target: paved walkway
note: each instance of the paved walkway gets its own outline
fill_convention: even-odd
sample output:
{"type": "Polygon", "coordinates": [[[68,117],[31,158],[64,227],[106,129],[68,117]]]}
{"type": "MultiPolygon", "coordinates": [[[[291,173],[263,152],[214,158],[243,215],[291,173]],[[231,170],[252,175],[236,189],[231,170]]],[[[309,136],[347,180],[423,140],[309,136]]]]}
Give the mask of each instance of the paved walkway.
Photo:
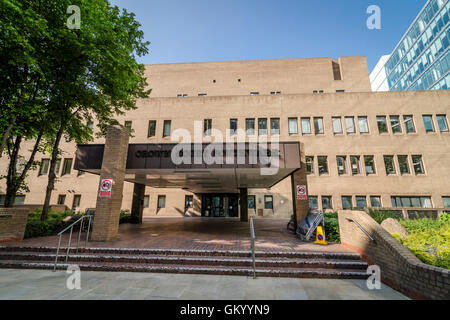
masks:
{"type": "Polygon", "coordinates": [[[349,299],[368,300],[403,300],[408,298],[386,286],[382,285],[381,290],[368,291],[365,280],[299,279],[277,278],[263,278],[253,279],[248,277],[232,276],[198,275],[135,273],[91,272],[85,271],[81,272],[81,290],[69,290],[66,286],[67,279],[70,275],[63,271],[19,270],[2,269],[0,273],[0,299],[47,299],[51,300],[94,299],[114,299],[153,300],[157,299],[174,300],[253,300],[345,300],[349,299]]]}
{"type": "MultiPolygon", "coordinates": [[[[120,225],[118,239],[110,242],[100,242],[90,243],[90,246],[99,247],[134,248],[183,249],[214,250],[248,250],[250,246],[250,230],[249,223],[242,223],[237,219],[229,218],[145,218],[143,224],[139,225],[126,224],[120,225]]],[[[326,246],[315,245],[311,243],[304,243],[294,236],[293,232],[285,229],[289,219],[254,219],[256,239],[256,250],[265,251],[316,251],[339,252],[353,252],[337,244],[326,246]]],[[[1,245],[12,246],[57,246],[58,240],[56,236],[29,239],[19,242],[6,243],[1,245]]],[[[68,234],[61,244],[66,246],[68,234]]]]}

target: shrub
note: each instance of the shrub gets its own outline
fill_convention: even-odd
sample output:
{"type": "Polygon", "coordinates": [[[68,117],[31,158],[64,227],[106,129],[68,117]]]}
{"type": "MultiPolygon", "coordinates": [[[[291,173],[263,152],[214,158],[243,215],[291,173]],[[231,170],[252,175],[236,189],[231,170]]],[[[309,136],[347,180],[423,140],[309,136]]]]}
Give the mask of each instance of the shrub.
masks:
{"type": "MultiPolygon", "coordinates": [[[[42,209],[37,209],[36,211],[29,215],[25,231],[24,238],[38,237],[55,235],[68,226],[73,222],[73,220],[66,222],[61,221],[68,216],[74,215],[82,217],[81,214],[73,214],[68,210],[62,213],[55,213],[50,210],[46,221],[41,221],[42,209]]],[[[75,226],[77,227],[73,229],[76,230],[80,226],[75,226]]]]}
{"type": "Polygon", "coordinates": [[[331,242],[335,242],[339,243],[340,241],[339,224],[337,212],[327,212],[329,213],[324,213],[325,223],[325,236],[327,241],[331,242]]]}
{"type": "Polygon", "coordinates": [[[392,218],[396,220],[400,220],[399,219],[398,215],[393,212],[385,210],[378,210],[370,208],[367,210],[369,211],[369,215],[378,223],[380,224],[385,220],[389,218],[392,218]]]}

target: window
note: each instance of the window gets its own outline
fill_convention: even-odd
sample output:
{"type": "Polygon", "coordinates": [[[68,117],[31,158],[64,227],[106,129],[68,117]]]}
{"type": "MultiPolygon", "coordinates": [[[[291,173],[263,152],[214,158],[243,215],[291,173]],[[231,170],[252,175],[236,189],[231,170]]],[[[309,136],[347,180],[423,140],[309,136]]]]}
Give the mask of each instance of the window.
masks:
{"type": "Polygon", "coordinates": [[[359,208],[366,208],[367,206],[366,196],[356,196],[356,207],[359,208]]]}
{"type": "Polygon", "coordinates": [[[62,172],[62,176],[67,175],[69,175],[71,172],[72,163],[72,159],[64,159],[63,169],[62,172]]]}
{"type": "Polygon", "coordinates": [[[318,197],[316,196],[310,196],[308,197],[309,207],[311,209],[318,209],[318,197]]]}
{"type": "Polygon", "coordinates": [[[329,174],[328,169],[327,156],[318,156],[318,163],[319,175],[329,174]]]}
{"type": "Polygon", "coordinates": [[[151,137],[155,137],[156,133],[156,120],[150,120],[149,122],[148,131],[148,135],[149,139],[151,137]]]}
{"type": "Polygon", "coordinates": [[[177,94],[177,98],[182,98],[183,97],[182,94],[177,94]]]}
{"type": "Polygon", "coordinates": [[[342,175],[347,173],[346,164],[346,157],[344,156],[337,156],[337,160],[338,172],[339,175],[342,175]]]}
{"type": "Polygon", "coordinates": [[[391,128],[393,133],[401,133],[402,131],[401,124],[399,118],[399,116],[390,116],[390,120],[391,128]]]}
{"type": "Polygon", "coordinates": [[[73,201],[72,210],[74,210],[79,207],[80,207],[81,197],[81,195],[74,195],[73,201]]]}
{"type": "Polygon", "coordinates": [[[255,200],[255,196],[253,195],[249,195],[248,198],[248,209],[253,209],[257,208],[255,206],[256,201],[255,200]]]}
{"type": "Polygon", "coordinates": [[[171,120],[164,120],[163,131],[163,137],[169,137],[171,134],[171,120]]]}
{"type": "Polygon", "coordinates": [[[204,97],[208,95],[205,93],[201,93],[197,95],[200,97],[204,97]]]}
{"type": "Polygon", "coordinates": [[[384,156],[384,161],[387,175],[396,174],[396,171],[394,163],[394,157],[392,156],[384,156]]]}
{"type": "Polygon", "coordinates": [[[309,174],[313,174],[314,172],[314,157],[310,156],[308,156],[305,158],[306,166],[306,173],[309,174]]]}
{"type": "Polygon", "coordinates": [[[423,118],[425,129],[427,133],[430,132],[435,132],[435,130],[432,117],[431,115],[424,115],[423,118]]]}
{"type": "Polygon", "coordinates": [[[230,135],[236,135],[237,133],[237,126],[238,120],[236,119],[230,119],[230,135]]]}
{"type": "Polygon", "coordinates": [[[399,155],[398,158],[399,167],[400,171],[400,174],[410,174],[410,171],[408,161],[408,156],[406,155],[399,155]]]}
{"type": "Polygon", "coordinates": [[[183,98],[189,97],[188,96],[188,94],[183,94],[183,98]]]}
{"type": "Polygon", "coordinates": [[[383,133],[388,133],[388,130],[386,116],[377,116],[377,122],[378,130],[380,134],[383,133]]]}
{"type": "Polygon", "coordinates": [[[336,134],[341,134],[343,133],[342,122],[341,117],[333,117],[332,119],[333,133],[336,134]]]}
{"type": "Polygon", "coordinates": [[[324,131],[323,118],[322,118],[316,117],[318,118],[314,118],[314,126],[315,134],[324,134],[324,131]]]}
{"type": "Polygon", "coordinates": [[[185,198],[185,209],[189,208],[193,208],[193,196],[191,195],[186,195],[185,198]]]}
{"type": "Polygon", "coordinates": [[[288,119],[289,129],[289,135],[298,134],[298,127],[297,118],[290,118],[288,119]]]}
{"type": "Polygon", "coordinates": [[[271,118],[270,121],[271,131],[271,135],[279,135],[280,133],[280,119],[278,118],[271,118]]]}
{"type": "Polygon", "coordinates": [[[416,132],[414,123],[412,115],[405,115],[403,117],[406,133],[414,133],[416,132]]]}
{"type": "Polygon", "coordinates": [[[149,207],[150,196],[149,195],[145,195],[144,198],[143,203],[143,207],[145,208],[149,208],[149,207]]]}
{"type": "Polygon", "coordinates": [[[251,92],[250,95],[259,95],[259,92],[251,92]]]}
{"type": "Polygon", "coordinates": [[[374,156],[364,156],[364,161],[366,173],[367,175],[374,174],[376,173],[374,160],[374,156]]]}
{"type": "Polygon", "coordinates": [[[280,95],[281,93],[281,91],[273,91],[269,94],[274,95],[280,95]]]}
{"type": "Polygon", "coordinates": [[[125,122],[124,126],[129,130],[131,131],[132,127],[132,121],[125,121],[125,122]]]}
{"type": "Polygon", "coordinates": [[[361,173],[361,169],[360,158],[359,156],[350,156],[350,160],[352,173],[354,175],[358,175],[361,173]]]}
{"type": "Polygon", "coordinates": [[[88,128],[91,128],[89,129],[93,130],[94,123],[92,121],[88,121],[87,124],[88,128]]]}
{"type": "Polygon", "coordinates": [[[370,199],[371,203],[371,207],[381,207],[381,197],[379,196],[371,196],[370,199]]]}
{"type": "Polygon", "coordinates": [[[449,130],[448,124],[447,122],[446,115],[437,115],[437,121],[439,128],[441,132],[448,132],[449,130]]]}
{"type": "Polygon", "coordinates": [[[301,121],[302,134],[311,134],[311,131],[310,118],[302,118],[301,121]]]}
{"type": "MultiPolygon", "coordinates": [[[[14,199],[14,201],[13,205],[23,205],[25,202],[25,196],[23,195],[16,195],[14,199]]],[[[6,195],[0,195],[0,205],[3,206],[5,202],[5,199],[6,195]]]]}
{"type": "Polygon", "coordinates": [[[432,208],[432,204],[431,197],[404,197],[394,196],[396,197],[391,197],[393,207],[403,207],[422,208],[432,208]]]}
{"type": "Polygon", "coordinates": [[[450,208],[450,197],[442,197],[443,203],[444,208],[450,208]]]}
{"type": "Polygon", "coordinates": [[[57,159],[55,166],[55,174],[58,175],[60,171],[61,163],[61,159],[57,159]]]}
{"type": "Polygon", "coordinates": [[[254,135],[255,133],[255,119],[246,119],[246,134],[249,135],[254,135]]]}
{"type": "Polygon", "coordinates": [[[360,133],[369,133],[369,129],[368,124],[367,117],[358,117],[358,121],[360,133]]]}
{"type": "Polygon", "coordinates": [[[42,159],[39,172],[39,176],[48,174],[49,169],[50,159],[42,159]]]}
{"type": "Polygon", "coordinates": [[[345,117],[345,122],[347,135],[348,134],[356,133],[356,131],[354,117],[345,117]]]}
{"type": "Polygon", "coordinates": [[[332,197],[330,196],[324,196],[320,197],[322,198],[322,210],[331,209],[333,209],[332,202],[332,197]]]}
{"type": "Polygon", "coordinates": [[[342,196],[342,205],[343,209],[351,209],[352,207],[352,197],[350,196],[342,196]]]}
{"type": "Polygon", "coordinates": [[[345,93],[345,90],[336,90],[336,93],[345,93]]]}
{"type": "Polygon", "coordinates": [[[267,119],[265,118],[261,118],[259,119],[258,120],[258,134],[261,135],[267,135],[267,119]]]}
{"type": "Polygon", "coordinates": [[[158,199],[157,206],[158,209],[165,208],[166,196],[164,195],[158,195],[158,199]]]}
{"type": "Polygon", "coordinates": [[[414,171],[416,175],[423,174],[425,174],[422,158],[422,156],[420,155],[413,155],[412,158],[413,165],[414,171]]]}
{"type": "Polygon", "coordinates": [[[268,195],[264,196],[265,209],[272,209],[273,211],[273,197],[271,196],[266,196],[268,195]]]}
{"type": "Polygon", "coordinates": [[[212,119],[205,119],[204,122],[204,134],[205,136],[209,136],[211,135],[212,123],[212,119]]]}
{"type": "Polygon", "coordinates": [[[67,195],[58,195],[58,197],[57,204],[59,205],[63,205],[65,204],[66,196],[67,195]]]}

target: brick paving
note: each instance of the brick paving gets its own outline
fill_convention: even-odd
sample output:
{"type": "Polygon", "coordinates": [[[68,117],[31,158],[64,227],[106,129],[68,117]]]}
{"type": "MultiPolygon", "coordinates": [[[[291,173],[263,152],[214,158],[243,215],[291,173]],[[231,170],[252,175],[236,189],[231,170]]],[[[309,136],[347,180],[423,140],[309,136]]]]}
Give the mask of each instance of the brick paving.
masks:
{"type": "MultiPolygon", "coordinates": [[[[125,224],[119,226],[118,239],[108,242],[90,242],[89,247],[122,248],[146,248],[200,250],[250,250],[250,230],[249,223],[243,223],[233,218],[144,218],[142,225],[125,224]]],[[[301,251],[334,252],[352,253],[352,251],[338,244],[331,243],[327,246],[323,246],[302,242],[290,231],[285,228],[289,219],[254,219],[256,239],[256,251],[285,252],[301,251]]],[[[12,242],[1,244],[5,246],[45,246],[56,247],[58,242],[58,237],[51,236],[29,239],[18,242],[12,242]]],[[[63,238],[62,246],[66,246],[68,235],[63,238]]],[[[73,235],[73,241],[76,241],[78,234],[73,235]]],[[[85,242],[81,242],[82,247],[85,242]]]]}

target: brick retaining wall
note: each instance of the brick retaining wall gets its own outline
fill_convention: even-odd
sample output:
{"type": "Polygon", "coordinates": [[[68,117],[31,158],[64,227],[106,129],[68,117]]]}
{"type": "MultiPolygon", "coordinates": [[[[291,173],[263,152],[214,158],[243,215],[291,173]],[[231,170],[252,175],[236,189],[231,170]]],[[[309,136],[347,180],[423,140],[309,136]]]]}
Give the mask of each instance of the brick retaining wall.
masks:
{"type": "Polygon", "coordinates": [[[370,264],[378,265],[381,269],[382,279],[384,283],[414,299],[450,299],[450,270],[431,266],[423,263],[405,247],[394,238],[366,213],[362,211],[342,210],[338,212],[341,244],[351,249],[360,253],[361,257],[370,264]],[[349,218],[354,219],[376,240],[372,242],[355,223],[347,220],[349,218]]]}
{"type": "Polygon", "coordinates": [[[19,241],[23,240],[26,225],[29,212],[27,209],[9,208],[0,208],[0,242],[15,241],[19,241]]]}

